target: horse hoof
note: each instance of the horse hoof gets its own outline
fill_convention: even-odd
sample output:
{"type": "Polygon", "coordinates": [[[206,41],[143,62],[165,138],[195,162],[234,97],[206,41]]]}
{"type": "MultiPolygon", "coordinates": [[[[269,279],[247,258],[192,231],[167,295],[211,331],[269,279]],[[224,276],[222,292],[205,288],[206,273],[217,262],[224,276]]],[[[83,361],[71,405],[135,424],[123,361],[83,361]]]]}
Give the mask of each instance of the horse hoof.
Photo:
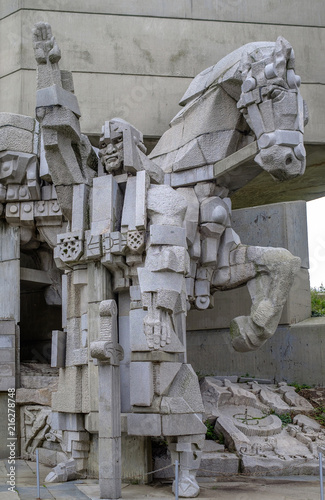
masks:
{"type": "MultiPolygon", "coordinates": [[[[191,476],[180,477],[178,488],[178,493],[179,497],[186,498],[193,498],[197,497],[200,491],[199,485],[194,477],[190,475],[191,476]]],[[[173,483],[172,490],[174,494],[175,492],[175,480],[173,483]]]]}
{"type": "Polygon", "coordinates": [[[235,350],[239,352],[246,352],[258,349],[268,338],[264,338],[265,330],[255,325],[251,318],[248,316],[240,316],[231,321],[230,328],[230,332],[232,339],[232,344],[235,350]]]}

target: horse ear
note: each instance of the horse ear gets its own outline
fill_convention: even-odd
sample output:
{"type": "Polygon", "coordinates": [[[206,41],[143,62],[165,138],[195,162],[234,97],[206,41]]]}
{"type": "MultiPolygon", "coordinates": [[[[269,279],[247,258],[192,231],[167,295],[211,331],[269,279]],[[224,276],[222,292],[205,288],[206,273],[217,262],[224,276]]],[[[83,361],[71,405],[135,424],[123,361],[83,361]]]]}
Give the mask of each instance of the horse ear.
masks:
{"type": "Polygon", "coordinates": [[[287,69],[294,69],[295,64],[295,60],[293,48],[287,40],[281,36],[279,36],[276,41],[275,45],[274,54],[274,59],[275,71],[278,77],[282,78],[286,81],[286,73],[287,69]]]}
{"type": "Polygon", "coordinates": [[[245,81],[247,77],[248,73],[251,68],[252,62],[253,62],[252,58],[248,52],[246,50],[242,55],[241,61],[240,63],[239,70],[242,75],[242,80],[245,81]]]}

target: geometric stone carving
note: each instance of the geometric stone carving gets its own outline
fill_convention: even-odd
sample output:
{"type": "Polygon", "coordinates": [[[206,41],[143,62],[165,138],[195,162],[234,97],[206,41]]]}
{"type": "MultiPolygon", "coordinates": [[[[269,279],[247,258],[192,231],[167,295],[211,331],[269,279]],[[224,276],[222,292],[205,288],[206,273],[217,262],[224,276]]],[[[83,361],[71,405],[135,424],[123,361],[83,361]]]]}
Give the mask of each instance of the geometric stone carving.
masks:
{"type": "Polygon", "coordinates": [[[57,236],[58,246],[58,257],[64,262],[68,263],[78,261],[83,253],[83,249],[82,232],[78,231],[62,234],[57,236]]]}

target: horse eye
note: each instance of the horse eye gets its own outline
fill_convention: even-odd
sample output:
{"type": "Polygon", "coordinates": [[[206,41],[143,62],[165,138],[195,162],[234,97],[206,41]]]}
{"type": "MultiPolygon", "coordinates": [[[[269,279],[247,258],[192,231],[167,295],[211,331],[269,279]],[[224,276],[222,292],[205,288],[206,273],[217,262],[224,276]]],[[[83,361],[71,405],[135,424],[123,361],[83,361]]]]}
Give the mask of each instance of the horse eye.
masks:
{"type": "Polygon", "coordinates": [[[270,98],[274,100],[278,99],[276,98],[281,98],[283,93],[283,91],[278,89],[274,89],[270,94],[270,98]]]}
{"type": "Polygon", "coordinates": [[[100,146],[101,149],[104,149],[106,147],[106,143],[102,143],[100,146]]]}

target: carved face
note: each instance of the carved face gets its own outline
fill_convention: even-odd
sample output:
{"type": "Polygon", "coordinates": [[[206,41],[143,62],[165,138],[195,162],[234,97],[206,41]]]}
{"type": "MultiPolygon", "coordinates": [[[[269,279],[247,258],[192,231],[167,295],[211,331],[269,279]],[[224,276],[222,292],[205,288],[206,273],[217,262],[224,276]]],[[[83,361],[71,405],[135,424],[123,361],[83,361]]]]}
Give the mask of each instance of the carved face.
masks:
{"type": "Polygon", "coordinates": [[[102,164],[104,168],[107,173],[112,173],[116,171],[122,167],[123,163],[123,133],[119,133],[114,139],[106,138],[100,142],[99,147],[99,156],[101,159],[102,164]]]}

